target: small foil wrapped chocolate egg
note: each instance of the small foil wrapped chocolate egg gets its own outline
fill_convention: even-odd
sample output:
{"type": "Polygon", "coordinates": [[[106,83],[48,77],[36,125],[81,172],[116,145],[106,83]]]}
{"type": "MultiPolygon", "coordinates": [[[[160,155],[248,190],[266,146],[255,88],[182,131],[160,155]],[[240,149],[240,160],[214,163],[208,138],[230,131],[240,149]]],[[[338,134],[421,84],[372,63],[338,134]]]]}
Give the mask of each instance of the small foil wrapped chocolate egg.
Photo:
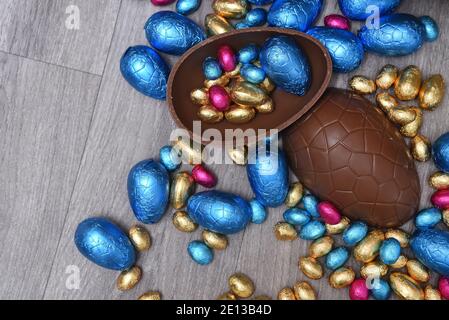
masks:
{"type": "Polygon", "coordinates": [[[258,59],[260,51],[260,48],[255,44],[250,44],[240,49],[238,53],[238,61],[243,64],[248,64],[254,62],[258,59]]]}
{"type": "Polygon", "coordinates": [[[439,36],[439,29],[438,25],[434,19],[428,16],[423,16],[419,18],[424,27],[425,31],[425,35],[426,41],[432,42],[433,41],[437,40],[439,36]]]}
{"type": "Polygon", "coordinates": [[[390,274],[390,283],[391,287],[396,294],[402,299],[407,300],[424,300],[424,292],[416,281],[409,276],[398,272],[390,274]]]}
{"type": "Polygon", "coordinates": [[[301,257],[299,260],[299,268],[304,274],[306,276],[311,279],[316,280],[320,279],[323,277],[323,273],[324,273],[323,269],[319,262],[315,258],[309,257],[301,257]]]}
{"type": "Polygon", "coordinates": [[[440,170],[444,172],[449,173],[449,132],[448,132],[439,137],[434,143],[432,148],[433,158],[435,164],[440,170]]]}
{"type": "Polygon", "coordinates": [[[432,75],[431,77],[424,81],[419,92],[419,106],[423,109],[428,110],[432,110],[436,108],[442,101],[444,97],[445,93],[445,82],[443,78],[440,74],[432,75]]]}
{"type": "Polygon", "coordinates": [[[181,158],[177,151],[172,147],[172,146],[169,145],[162,147],[159,152],[159,156],[161,164],[170,172],[175,171],[181,166],[181,158]]]}
{"type": "Polygon", "coordinates": [[[341,267],[346,263],[349,258],[349,254],[348,250],[344,247],[337,247],[328,253],[326,256],[325,262],[326,268],[333,271],[341,267]]]}
{"type": "Polygon", "coordinates": [[[190,197],[187,206],[187,210],[191,218],[202,227],[215,232],[223,234],[231,234],[236,233],[244,229],[251,219],[252,215],[251,207],[247,201],[237,195],[214,190],[210,191],[200,192],[190,197]]]}
{"type": "Polygon", "coordinates": [[[116,284],[118,290],[122,291],[126,291],[130,290],[136,286],[140,280],[142,275],[142,271],[140,267],[136,266],[133,266],[133,267],[127,270],[122,271],[117,279],[116,284]]]}
{"type": "Polygon", "coordinates": [[[223,294],[219,296],[218,296],[216,300],[224,300],[233,301],[237,300],[237,298],[234,293],[231,292],[227,292],[223,294]]]}
{"type": "Polygon", "coordinates": [[[208,188],[212,188],[216,186],[217,182],[217,180],[214,174],[203,166],[199,164],[194,166],[192,170],[192,178],[193,178],[195,182],[204,187],[208,188]]]}
{"type": "Polygon", "coordinates": [[[189,173],[185,172],[179,172],[173,176],[170,192],[170,202],[171,206],[175,209],[179,209],[183,208],[186,204],[187,200],[194,191],[195,183],[193,179],[189,173]]]}
{"type": "Polygon", "coordinates": [[[355,279],[355,273],[352,268],[348,267],[342,267],[332,272],[329,277],[329,282],[330,286],[336,289],[339,289],[344,288],[350,285],[355,279]]]}
{"type": "MultiPolygon", "coordinates": [[[[387,115],[388,117],[393,123],[404,126],[413,122],[417,118],[417,114],[413,108],[405,107],[396,107],[398,108],[393,108],[388,111],[387,115]]],[[[414,131],[413,129],[411,132],[414,131]]]]}
{"type": "Polygon", "coordinates": [[[229,32],[233,30],[234,30],[234,28],[225,18],[220,16],[216,14],[208,14],[205,18],[205,27],[209,36],[212,36],[221,34],[229,32]]]}
{"type": "Polygon", "coordinates": [[[292,288],[288,287],[284,287],[286,288],[281,289],[278,294],[277,299],[280,300],[296,300],[296,297],[294,292],[292,288]]]}
{"type": "Polygon", "coordinates": [[[365,279],[355,279],[351,284],[349,290],[349,296],[351,300],[368,300],[369,296],[369,289],[367,288],[366,281],[365,279]]]}
{"type": "Polygon", "coordinates": [[[285,205],[290,208],[292,208],[296,206],[301,200],[304,192],[304,188],[300,182],[295,182],[290,185],[289,190],[287,194],[287,196],[285,200],[285,205]]]}
{"type": "Polygon", "coordinates": [[[405,267],[408,260],[408,259],[405,255],[401,255],[398,259],[395,264],[390,265],[390,268],[395,269],[401,269],[405,267]]]}
{"type": "Polygon", "coordinates": [[[334,71],[342,73],[348,73],[358,68],[364,59],[364,49],[362,44],[358,37],[350,31],[339,29],[323,27],[319,26],[320,27],[314,27],[308,30],[307,33],[321,42],[327,49],[332,59],[334,71]]]}
{"type": "Polygon", "coordinates": [[[128,232],[128,234],[131,241],[137,251],[141,252],[149,250],[151,246],[151,237],[149,233],[144,227],[138,225],[134,225],[128,232]]]}
{"type": "Polygon", "coordinates": [[[430,279],[430,274],[426,267],[417,260],[408,260],[407,264],[406,265],[408,274],[415,280],[419,282],[427,283],[430,279]]]}
{"type": "Polygon", "coordinates": [[[424,162],[430,159],[431,155],[431,144],[429,140],[429,139],[422,135],[418,134],[416,136],[411,139],[410,148],[411,146],[411,153],[414,159],[421,162],[424,162]]]}
{"type": "Polygon", "coordinates": [[[244,22],[248,27],[250,27],[263,26],[267,21],[267,11],[263,8],[256,8],[249,10],[245,17],[244,22]]]}
{"type": "Polygon", "coordinates": [[[225,119],[232,123],[239,124],[247,123],[252,120],[255,116],[256,114],[255,109],[249,106],[245,106],[233,105],[225,113],[225,119]]]}
{"type": "Polygon", "coordinates": [[[351,24],[348,18],[338,14],[330,14],[332,15],[327,15],[324,19],[324,25],[327,27],[332,28],[341,29],[349,31],[351,30],[351,24]]]}
{"type": "Polygon", "coordinates": [[[82,255],[92,262],[100,266],[108,269],[121,271],[129,269],[135,263],[136,257],[135,249],[126,234],[117,226],[105,218],[96,217],[87,219],[80,223],[76,230],[74,240],[76,246],[82,255]]]}
{"type": "Polygon", "coordinates": [[[231,98],[229,94],[225,88],[219,85],[215,85],[209,88],[209,98],[210,104],[220,112],[226,111],[229,107],[231,103],[231,98]]]}
{"type": "Polygon", "coordinates": [[[433,208],[430,208],[424,209],[419,212],[418,213],[415,218],[415,226],[419,229],[427,229],[434,228],[437,224],[441,222],[442,218],[442,214],[440,210],[437,208],[431,207],[433,208]]]}
{"type": "Polygon", "coordinates": [[[122,57],[120,63],[120,69],[123,76],[131,86],[144,95],[161,100],[165,100],[166,96],[166,90],[170,69],[161,56],[154,50],[146,46],[129,47],[122,57]]]}
{"type": "Polygon", "coordinates": [[[424,290],[425,298],[425,300],[442,300],[442,298],[440,292],[436,289],[431,286],[432,285],[427,285],[424,290]]]}
{"type": "Polygon", "coordinates": [[[356,260],[365,263],[373,261],[377,257],[379,253],[380,248],[384,239],[384,234],[382,231],[375,229],[369,233],[363,240],[358,243],[354,249],[353,253],[356,260]]]}
{"type": "Polygon", "coordinates": [[[173,216],[172,220],[173,224],[178,231],[190,233],[195,231],[198,227],[198,226],[190,217],[185,211],[176,211],[173,216]]]}
{"type": "MultiPolygon", "coordinates": [[[[388,115],[394,108],[398,107],[399,104],[395,97],[390,94],[391,93],[385,92],[381,92],[376,95],[376,101],[378,106],[388,115]]],[[[416,115],[415,113],[415,117],[416,119],[416,115]]]]}
{"type": "Polygon", "coordinates": [[[309,248],[309,256],[316,259],[327,255],[332,249],[334,242],[333,238],[329,236],[324,236],[312,242],[312,243],[309,248]]]}
{"type": "Polygon", "coordinates": [[[204,61],[202,66],[203,68],[203,72],[206,79],[211,80],[215,80],[221,77],[223,73],[223,72],[219,63],[215,58],[211,57],[207,57],[204,61]]]}
{"type": "Polygon", "coordinates": [[[189,49],[206,38],[204,31],[192,20],[182,15],[172,11],[159,11],[152,15],[148,20],[145,26],[145,31],[147,39],[154,48],[164,53],[176,55],[181,55],[189,49]]]}
{"type": "Polygon", "coordinates": [[[197,241],[194,241],[190,242],[187,249],[189,254],[194,261],[200,265],[206,265],[210,264],[213,260],[214,254],[212,249],[207,246],[204,242],[196,240],[197,241]]]}
{"type": "Polygon", "coordinates": [[[373,9],[369,10],[370,6],[375,7],[380,16],[393,12],[397,8],[401,2],[401,0],[338,0],[338,2],[340,9],[345,16],[352,20],[358,20],[362,21],[365,20],[373,14],[373,9]]]}
{"type": "Polygon", "coordinates": [[[270,98],[268,97],[265,102],[260,105],[255,106],[254,108],[260,113],[269,113],[273,112],[274,108],[274,101],[270,98]]]}
{"type": "Polygon", "coordinates": [[[355,92],[361,95],[371,94],[375,92],[376,92],[377,88],[375,83],[374,81],[363,76],[355,76],[350,79],[349,84],[350,88],[355,92]]]}
{"type": "Polygon", "coordinates": [[[191,92],[190,96],[191,100],[194,104],[203,106],[208,104],[209,103],[209,99],[208,92],[205,88],[200,88],[202,89],[195,89],[191,92]]]}
{"type": "Polygon", "coordinates": [[[161,294],[159,292],[151,291],[149,292],[147,292],[138,297],[138,300],[161,300],[161,294]]]}
{"type": "Polygon", "coordinates": [[[235,84],[231,89],[231,99],[236,103],[243,106],[255,106],[263,104],[267,99],[267,95],[265,91],[254,84],[246,81],[242,81],[235,84]]]}
{"type": "Polygon", "coordinates": [[[169,174],[163,165],[156,161],[150,159],[139,162],[129,172],[127,185],[129,201],[135,215],[138,220],[145,224],[156,223],[160,220],[165,212],[169,198],[169,185],[170,187],[169,174]]]}
{"type": "Polygon", "coordinates": [[[318,204],[318,211],[320,215],[320,216],[326,224],[335,225],[339,223],[341,221],[342,217],[340,212],[339,211],[331,202],[327,201],[323,201],[318,204]]]}
{"type": "Polygon", "coordinates": [[[273,150],[269,152],[261,149],[258,150],[258,154],[251,155],[248,160],[248,163],[246,169],[249,182],[257,200],[266,207],[277,207],[282,205],[287,195],[289,186],[288,181],[288,167],[284,153],[280,150],[277,151],[273,150]]]}
{"type": "Polygon", "coordinates": [[[275,0],[269,10],[267,19],[270,26],[293,29],[304,32],[314,23],[321,11],[323,4],[323,0],[275,0]]]}
{"type": "Polygon", "coordinates": [[[344,232],[349,225],[350,224],[350,220],[346,217],[343,216],[341,220],[338,224],[334,225],[327,224],[325,225],[327,233],[331,235],[339,234],[344,232]]]}
{"type": "Polygon", "coordinates": [[[258,224],[262,224],[266,220],[267,216],[267,212],[265,208],[257,199],[254,199],[249,202],[252,210],[252,217],[251,219],[252,223],[258,224]]]}
{"type": "Polygon", "coordinates": [[[364,239],[368,232],[368,227],[365,223],[360,221],[356,221],[356,222],[351,223],[348,228],[344,231],[343,236],[343,240],[346,245],[353,246],[357,244],[359,242],[364,239]]]}
{"type": "Polygon", "coordinates": [[[201,0],[178,0],[176,6],[176,11],[180,14],[185,15],[189,15],[197,11],[201,4],[201,0]]]}
{"type": "Polygon", "coordinates": [[[430,176],[429,179],[429,185],[435,189],[440,190],[445,189],[449,189],[449,174],[442,172],[436,172],[430,176]]]}
{"type": "Polygon", "coordinates": [[[154,5],[159,6],[163,6],[171,4],[176,0],[151,0],[151,3],[154,5]]]}
{"type": "Polygon", "coordinates": [[[228,282],[229,287],[232,293],[233,292],[237,297],[244,298],[248,298],[254,294],[255,288],[253,281],[246,275],[242,273],[236,273],[229,277],[228,282]]]}
{"type": "Polygon", "coordinates": [[[228,45],[222,45],[218,50],[217,54],[218,58],[218,60],[222,69],[226,72],[230,72],[236,69],[237,65],[237,59],[235,54],[232,48],[228,45]]]}
{"type": "Polygon", "coordinates": [[[364,278],[366,279],[371,278],[369,279],[379,278],[385,276],[388,272],[388,266],[382,262],[378,260],[366,263],[362,266],[360,270],[360,275],[364,278]]]}
{"type": "Polygon", "coordinates": [[[449,278],[447,277],[441,277],[438,282],[438,287],[442,297],[447,300],[449,300],[449,278]]]}
{"type": "Polygon", "coordinates": [[[318,206],[319,202],[317,198],[311,194],[308,194],[303,197],[301,202],[306,211],[308,211],[312,217],[317,218],[321,217],[320,216],[320,214],[318,210],[318,206]]]}
{"type": "Polygon", "coordinates": [[[205,244],[209,247],[216,250],[223,250],[227,248],[228,244],[228,238],[224,235],[220,234],[207,230],[203,230],[202,233],[202,238],[205,244]]]}
{"type": "Polygon", "coordinates": [[[412,250],[418,260],[430,269],[444,276],[449,276],[449,232],[433,229],[418,229],[413,235],[411,239],[410,244],[412,250]]]}
{"type": "Polygon", "coordinates": [[[233,19],[239,19],[243,18],[247,14],[249,7],[247,0],[214,0],[212,3],[212,8],[216,14],[226,18],[233,19]]]}
{"type": "Polygon", "coordinates": [[[281,35],[279,36],[274,36],[266,40],[260,52],[260,62],[267,75],[277,86],[290,93],[302,96],[309,90],[311,83],[311,69],[308,58],[294,40],[288,36],[281,35]]]}
{"type": "Polygon", "coordinates": [[[394,264],[398,259],[401,254],[401,247],[399,241],[393,238],[390,238],[383,241],[379,251],[380,260],[384,263],[388,265],[394,264]]]}
{"type": "Polygon", "coordinates": [[[394,84],[397,79],[399,75],[399,70],[396,66],[389,64],[383,67],[378,74],[376,78],[376,85],[380,88],[386,90],[387,90],[394,84]]]}
{"type": "Polygon", "coordinates": [[[298,234],[294,226],[286,222],[278,222],[274,227],[274,233],[277,240],[282,241],[292,241],[297,239],[298,238],[298,234]]]}
{"type": "Polygon", "coordinates": [[[260,84],[265,79],[266,75],[264,70],[254,65],[248,64],[242,66],[241,71],[241,76],[247,81],[254,84],[260,84]]]}
{"type": "Polygon", "coordinates": [[[316,300],[317,298],[314,288],[307,282],[303,281],[295,283],[295,284],[293,288],[294,293],[297,300],[316,300]]]}
{"type": "Polygon", "coordinates": [[[223,112],[219,111],[214,107],[208,105],[204,105],[198,109],[197,114],[198,118],[202,121],[206,122],[207,123],[217,123],[221,122],[224,118],[224,116],[223,112]]]}
{"type": "Polygon", "coordinates": [[[387,300],[390,298],[391,294],[391,288],[389,284],[386,280],[382,279],[378,279],[373,285],[373,286],[370,290],[370,292],[373,298],[377,300],[387,300]]]}
{"type": "Polygon", "coordinates": [[[405,248],[409,246],[409,239],[410,237],[408,233],[400,229],[387,229],[385,232],[385,237],[386,239],[393,238],[399,241],[401,248],[405,248]]]}
{"type": "Polygon", "coordinates": [[[284,220],[290,224],[295,225],[301,226],[304,225],[309,222],[311,218],[310,215],[306,210],[298,208],[289,208],[291,209],[286,210],[283,215],[284,220]]]}
{"type": "Polygon", "coordinates": [[[324,224],[320,221],[315,220],[307,223],[302,227],[299,233],[300,238],[304,240],[315,240],[322,237],[325,233],[326,232],[326,228],[324,224]]]}
{"type": "Polygon", "coordinates": [[[418,95],[421,87],[422,74],[420,70],[417,66],[411,65],[403,70],[395,82],[395,86],[394,90],[397,98],[404,101],[414,100],[418,95]]]}

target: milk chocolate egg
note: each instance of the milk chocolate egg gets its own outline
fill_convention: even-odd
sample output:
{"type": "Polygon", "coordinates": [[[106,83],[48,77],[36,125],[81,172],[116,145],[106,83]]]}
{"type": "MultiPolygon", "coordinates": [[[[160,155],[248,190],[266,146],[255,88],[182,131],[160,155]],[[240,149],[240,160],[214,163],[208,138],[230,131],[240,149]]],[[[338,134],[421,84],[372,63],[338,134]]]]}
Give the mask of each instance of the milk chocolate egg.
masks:
{"type": "Polygon", "coordinates": [[[283,136],[284,148],[290,162],[290,167],[305,187],[322,200],[330,201],[346,216],[354,220],[362,220],[373,226],[384,227],[398,226],[409,220],[417,211],[420,194],[419,180],[414,163],[407,146],[397,129],[385,116],[380,109],[376,108],[366,99],[358,95],[338,89],[328,89],[319,102],[303,117],[287,130],[283,136]]]}
{"type": "Polygon", "coordinates": [[[270,26],[293,29],[304,32],[311,26],[318,16],[321,11],[323,0],[275,0],[268,12],[268,22],[270,26]]]}
{"type": "Polygon", "coordinates": [[[338,0],[339,7],[344,15],[352,20],[364,20],[372,15],[372,10],[369,10],[369,6],[373,6],[377,8],[379,15],[384,15],[393,11],[398,7],[402,0],[338,0]]]}

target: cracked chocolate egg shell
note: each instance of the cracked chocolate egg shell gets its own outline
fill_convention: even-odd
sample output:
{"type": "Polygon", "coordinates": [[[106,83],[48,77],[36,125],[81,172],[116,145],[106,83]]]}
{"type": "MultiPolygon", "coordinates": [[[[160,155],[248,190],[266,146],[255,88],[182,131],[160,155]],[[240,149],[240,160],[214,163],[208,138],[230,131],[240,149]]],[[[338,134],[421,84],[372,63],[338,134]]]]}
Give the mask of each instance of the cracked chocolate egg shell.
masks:
{"type": "Polygon", "coordinates": [[[290,162],[290,168],[310,191],[321,199],[331,201],[348,217],[353,220],[362,220],[373,226],[380,227],[396,227],[406,222],[417,212],[420,196],[419,180],[412,157],[404,140],[397,129],[384,115],[381,110],[362,97],[348,91],[330,88],[312,109],[284,133],[284,147],[290,162]]]}

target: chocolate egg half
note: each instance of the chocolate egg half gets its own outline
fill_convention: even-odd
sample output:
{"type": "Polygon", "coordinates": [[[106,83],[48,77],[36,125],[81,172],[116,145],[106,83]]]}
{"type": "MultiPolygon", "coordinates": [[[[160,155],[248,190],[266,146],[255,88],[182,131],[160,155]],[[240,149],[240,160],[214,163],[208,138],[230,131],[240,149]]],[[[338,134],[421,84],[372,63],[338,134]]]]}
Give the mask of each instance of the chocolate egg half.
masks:
{"type": "Polygon", "coordinates": [[[331,88],[309,112],[284,133],[284,148],[290,161],[290,167],[308,189],[323,200],[331,201],[348,217],[355,220],[362,220],[373,226],[382,227],[399,226],[411,218],[417,210],[420,197],[419,179],[411,156],[407,146],[396,127],[387,119],[381,111],[364,98],[348,91],[331,88]]]}

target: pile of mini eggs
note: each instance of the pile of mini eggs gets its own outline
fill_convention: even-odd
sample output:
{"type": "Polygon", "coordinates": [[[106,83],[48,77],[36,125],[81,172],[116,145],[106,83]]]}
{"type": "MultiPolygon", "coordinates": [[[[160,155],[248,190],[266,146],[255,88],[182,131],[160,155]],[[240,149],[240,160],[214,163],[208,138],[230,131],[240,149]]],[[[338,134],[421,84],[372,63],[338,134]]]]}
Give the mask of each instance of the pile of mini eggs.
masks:
{"type": "Polygon", "coordinates": [[[242,124],[251,121],[256,115],[256,111],[259,113],[271,113],[274,109],[274,104],[269,95],[275,88],[273,82],[267,77],[258,60],[260,49],[256,44],[250,44],[239,51],[237,56],[229,45],[223,45],[219,48],[216,59],[212,57],[207,57],[203,63],[203,72],[205,77],[204,88],[196,89],[191,92],[191,99],[193,103],[201,106],[196,114],[200,120],[209,123],[216,123],[221,122],[224,118],[231,123],[242,124]]]}
{"type": "Polygon", "coordinates": [[[386,65],[379,72],[375,80],[370,79],[363,76],[355,76],[350,79],[349,86],[355,92],[362,95],[374,94],[379,89],[384,90],[377,93],[376,98],[377,105],[381,108],[392,122],[400,126],[400,131],[403,136],[411,139],[411,153],[415,160],[424,162],[430,159],[431,153],[431,145],[429,139],[419,133],[423,122],[423,111],[432,111],[440,105],[444,97],[445,91],[445,83],[443,77],[439,74],[432,75],[424,81],[422,81],[422,73],[417,66],[411,65],[400,71],[395,65],[386,65]],[[401,105],[402,102],[415,100],[416,98],[418,106],[407,106],[401,105]]]}

